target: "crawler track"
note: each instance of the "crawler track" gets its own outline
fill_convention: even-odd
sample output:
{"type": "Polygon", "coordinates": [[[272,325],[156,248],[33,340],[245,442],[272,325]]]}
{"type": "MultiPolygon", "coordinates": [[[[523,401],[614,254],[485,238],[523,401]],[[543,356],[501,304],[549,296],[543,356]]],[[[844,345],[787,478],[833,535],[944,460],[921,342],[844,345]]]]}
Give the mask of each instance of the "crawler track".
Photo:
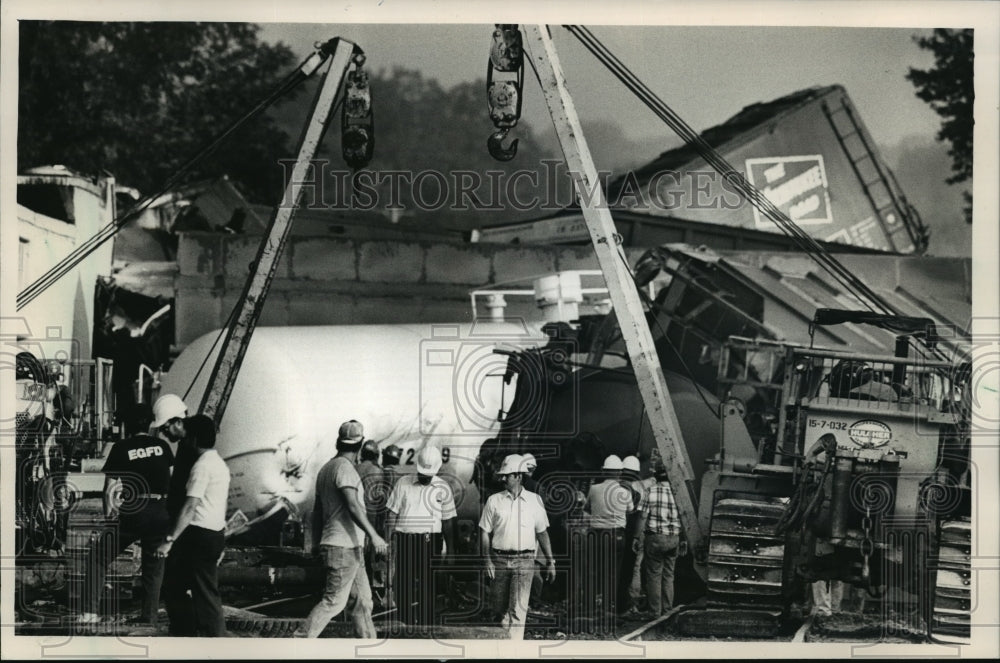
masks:
{"type": "Polygon", "coordinates": [[[971,550],[971,523],[966,519],[943,522],[941,528],[935,597],[933,609],[932,634],[938,640],[950,642],[968,642],[971,634],[970,613],[972,603],[971,550]]]}

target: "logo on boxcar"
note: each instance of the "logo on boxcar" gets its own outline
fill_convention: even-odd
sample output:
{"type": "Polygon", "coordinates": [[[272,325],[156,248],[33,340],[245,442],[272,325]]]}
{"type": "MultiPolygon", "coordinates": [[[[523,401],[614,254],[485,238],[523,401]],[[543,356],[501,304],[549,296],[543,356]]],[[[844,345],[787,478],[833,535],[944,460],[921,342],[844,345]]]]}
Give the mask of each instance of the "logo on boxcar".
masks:
{"type": "MultiPolygon", "coordinates": [[[[778,208],[799,225],[828,224],[833,222],[827,179],[822,155],[804,155],[745,159],[748,181],[757,187],[778,208]]],[[[760,210],[753,208],[757,228],[770,228],[774,225],[771,220],[761,215],[760,210]]]]}
{"type": "Polygon", "coordinates": [[[886,425],[881,422],[874,420],[860,420],[851,425],[848,431],[848,436],[854,443],[863,448],[874,448],[883,446],[891,440],[892,436],[891,429],[886,425]]]}

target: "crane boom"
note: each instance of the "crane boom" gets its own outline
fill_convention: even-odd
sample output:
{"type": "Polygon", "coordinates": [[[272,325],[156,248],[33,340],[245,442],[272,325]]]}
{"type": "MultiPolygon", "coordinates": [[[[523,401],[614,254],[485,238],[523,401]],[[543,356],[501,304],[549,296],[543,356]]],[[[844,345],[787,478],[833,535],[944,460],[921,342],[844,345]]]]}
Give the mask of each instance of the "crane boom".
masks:
{"type": "Polygon", "coordinates": [[[676,487],[676,501],[682,526],[695,551],[704,539],[699,524],[693,486],[693,471],[654,344],[628,263],[620,248],[620,241],[571,97],[569,93],[554,44],[545,25],[525,25],[527,45],[570,173],[578,190],[581,207],[621,330],[649,421],[671,484],[676,487]]]}
{"type": "Polygon", "coordinates": [[[292,217],[307,182],[306,177],[312,160],[328,125],[335,101],[355,52],[361,50],[351,42],[337,38],[323,45],[313,57],[322,58],[317,67],[332,54],[332,61],[318,92],[299,146],[298,155],[281,202],[275,209],[251,269],[253,273],[247,281],[239,301],[240,308],[233,322],[228,328],[199,409],[201,413],[213,418],[217,427],[221,421],[238,375],[241,364],[260,316],[290,229],[292,217]]]}

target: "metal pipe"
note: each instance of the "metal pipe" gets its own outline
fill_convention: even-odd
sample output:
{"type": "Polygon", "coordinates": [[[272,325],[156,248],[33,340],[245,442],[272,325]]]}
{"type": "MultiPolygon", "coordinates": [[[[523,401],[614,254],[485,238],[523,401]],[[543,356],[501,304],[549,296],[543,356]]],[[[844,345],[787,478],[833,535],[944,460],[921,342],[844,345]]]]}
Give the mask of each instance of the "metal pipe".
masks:
{"type": "Polygon", "coordinates": [[[302,567],[298,566],[280,567],[246,567],[233,565],[229,566],[223,565],[218,568],[219,585],[267,585],[272,586],[303,585],[319,585],[325,580],[325,569],[321,567],[302,567]]]}
{"type": "Polygon", "coordinates": [[[841,539],[846,536],[848,511],[850,506],[850,493],[853,465],[853,458],[847,457],[838,457],[836,461],[831,498],[831,511],[830,538],[835,539],[841,539]]]}
{"type": "MultiPolygon", "coordinates": [[[[907,359],[909,352],[909,337],[904,335],[896,336],[895,345],[895,357],[902,359],[907,359]]],[[[906,365],[902,363],[894,363],[892,369],[892,385],[902,387],[906,374],[906,365]]]]}

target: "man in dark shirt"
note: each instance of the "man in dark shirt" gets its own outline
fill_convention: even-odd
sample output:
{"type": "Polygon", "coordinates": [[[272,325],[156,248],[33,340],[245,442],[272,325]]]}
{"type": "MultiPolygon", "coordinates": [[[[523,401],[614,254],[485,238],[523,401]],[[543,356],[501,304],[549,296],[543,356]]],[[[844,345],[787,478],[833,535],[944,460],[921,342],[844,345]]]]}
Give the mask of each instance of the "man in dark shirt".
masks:
{"type": "Polygon", "coordinates": [[[114,444],[105,462],[104,513],[109,522],[117,519],[117,526],[106,530],[89,556],[88,580],[84,584],[83,611],[78,620],[83,623],[99,622],[100,599],[109,564],[134,541],[140,541],[142,550],[141,570],[144,593],[140,620],[155,626],[157,622],[160,590],[164,574],[164,560],[157,555],[157,548],[164,540],[171,523],[165,503],[170,481],[170,470],[175,458],[168,442],[177,442],[185,436],[184,424],[187,408],[178,396],[167,394],[158,399],[153,408],[154,420],[149,434],[138,434],[114,444]]]}
{"type": "Polygon", "coordinates": [[[382,450],[382,465],[384,484],[386,487],[386,497],[391,490],[399,476],[399,466],[403,452],[402,448],[395,444],[390,444],[382,450]]]}
{"type": "MultiPolygon", "coordinates": [[[[365,440],[360,451],[360,462],[355,466],[364,488],[366,514],[369,521],[376,529],[381,536],[385,537],[385,507],[388,491],[384,484],[383,470],[378,463],[379,452],[378,443],[373,440],[365,440]]],[[[385,565],[376,563],[383,561],[375,557],[370,540],[367,540],[364,551],[366,568],[370,586],[377,597],[376,587],[384,587],[382,569],[377,567],[385,565]]]]}

